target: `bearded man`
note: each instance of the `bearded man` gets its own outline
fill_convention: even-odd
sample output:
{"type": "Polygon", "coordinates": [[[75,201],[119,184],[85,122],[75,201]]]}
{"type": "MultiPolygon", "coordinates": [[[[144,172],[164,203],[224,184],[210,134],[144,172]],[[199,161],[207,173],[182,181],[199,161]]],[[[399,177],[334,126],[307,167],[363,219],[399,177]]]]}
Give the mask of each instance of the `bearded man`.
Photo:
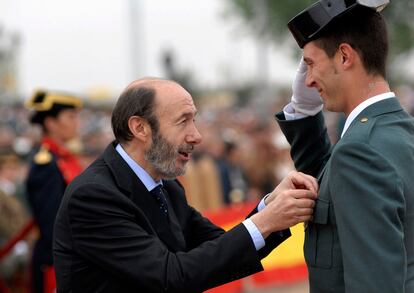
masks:
{"type": "Polygon", "coordinates": [[[58,292],[200,292],[212,287],[235,280],[262,270],[261,260],[290,235],[288,227],[310,219],[318,186],[314,178],[301,173],[293,172],[253,210],[247,219],[227,232],[216,226],[187,204],[184,189],[175,178],[183,173],[194,149],[201,141],[201,136],[196,127],[195,120],[197,111],[191,96],[185,89],[173,81],[147,78],[131,83],[121,95],[112,114],[112,126],[115,139],[97,160],[67,188],[55,223],[54,253],[58,292]]]}

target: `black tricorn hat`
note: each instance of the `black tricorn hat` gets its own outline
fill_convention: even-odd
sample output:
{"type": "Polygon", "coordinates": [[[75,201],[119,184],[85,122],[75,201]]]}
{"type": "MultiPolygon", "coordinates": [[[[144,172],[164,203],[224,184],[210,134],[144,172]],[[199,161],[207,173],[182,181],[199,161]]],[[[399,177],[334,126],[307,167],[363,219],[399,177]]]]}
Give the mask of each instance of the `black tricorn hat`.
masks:
{"type": "Polygon", "coordinates": [[[44,119],[49,116],[56,117],[61,110],[68,108],[82,108],[82,103],[81,99],[73,95],[64,93],[47,91],[43,90],[38,90],[30,99],[25,102],[25,107],[32,111],[32,115],[30,120],[32,123],[43,124],[44,119]]]}
{"type": "Polygon", "coordinates": [[[301,49],[309,42],[318,38],[321,32],[325,28],[334,20],[347,13],[359,6],[371,8],[379,13],[391,0],[319,0],[319,1],[310,6],[291,19],[288,23],[288,27],[301,49]]]}

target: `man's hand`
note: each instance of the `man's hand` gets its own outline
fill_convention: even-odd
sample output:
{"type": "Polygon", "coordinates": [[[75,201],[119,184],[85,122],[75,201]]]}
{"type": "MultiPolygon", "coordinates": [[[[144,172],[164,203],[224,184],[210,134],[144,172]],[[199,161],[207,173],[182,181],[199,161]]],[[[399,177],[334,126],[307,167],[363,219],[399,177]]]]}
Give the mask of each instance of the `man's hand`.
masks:
{"type": "Polygon", "coordinates": [[[291,172],[275,189],[268,198],[264,209],[250,218],[264,237],[265,239],[270,233],[283,230],[297,224],[298,223],[310,220],[312,216],[318,189],[318,185],[316,179],[308,175],[297,172],[291,172]]]}
{"type": "Polygon", "coordinates": [[[275,199],[277,195],[284,191],[292,189],[304,189],[309,190],[315,193],[319,192],[318,191],[318,184],[317,180],[313,177],[309,175],[300,172],[292,171],[285,177],[273,191],[269,194],[265,200],[265,204],[267,205],[275,199]]]}
{"type": "Polygon", "coordinates": [[[309,116],[313,116],[322,110],[323,106],[323,102],[318,92],[315,88],[311,88],[306,85],[307,66],[302,57],[298,68],[296,74],[295,78],[292,85],[292,99],[291,97],[292,106],[295,110],[295,112],[304,114],[309,116]]]}

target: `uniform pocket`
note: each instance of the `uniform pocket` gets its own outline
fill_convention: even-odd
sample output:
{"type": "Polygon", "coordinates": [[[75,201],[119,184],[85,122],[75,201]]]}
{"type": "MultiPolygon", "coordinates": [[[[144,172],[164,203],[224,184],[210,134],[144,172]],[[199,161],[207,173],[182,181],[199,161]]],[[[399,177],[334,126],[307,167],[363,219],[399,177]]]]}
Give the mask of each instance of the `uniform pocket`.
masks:
{"type": "Polygon", "coordinates": [[[314,220],[308,223],[308,227],[305,233],[305,237],[304,252],[306,261],[309,266],[321,268],[332,268],[333,235],[332,227],[329,223],[329,216],[330,202],[323,199],[317,199],[314,211],[314,220]]]}
{"type": "Polygon", "coordinates": [[[313,223],[317,224],[321,224],[324,225],[328,223],[329,211],[330,202],[326,200],[322,199],[318,199],[317,198],[316,203],[314,210],[314,215],[313,223]]]}

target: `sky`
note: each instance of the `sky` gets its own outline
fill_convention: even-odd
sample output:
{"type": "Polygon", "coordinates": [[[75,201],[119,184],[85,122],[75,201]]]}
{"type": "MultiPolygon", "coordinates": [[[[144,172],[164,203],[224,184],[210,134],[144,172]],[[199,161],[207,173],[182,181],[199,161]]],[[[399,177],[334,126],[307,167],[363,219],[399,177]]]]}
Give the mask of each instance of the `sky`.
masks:
{"type": "Polygon", "coordinates": [[[18,56],[18,89],[20,94],[28,95],[36,89],[41,87],[80,93],[108,93],[116,95],[133,80],[146,76],[166,77],[161,62],[161,55],[167,50],[171,50],[180,68],[189,71],[194,80],[199,86],[211,88],[225,86],[231,84],[242,84],[266,75],[270,84],[289,85],[294,75],[296,63],[286,56],[292,56],[284,50],[271,45],[265,53],[258,51],[259,44],[237,18],[226,16],[226,1],[220,0],[199,1],[187,0],[73,0],[69,1],[57,0],[0,0],[0,24],[3,30],[17,32],[20,37],[18,56]],[[260,63],[265,61],[268,66],[268,74],[260,63]]]}

